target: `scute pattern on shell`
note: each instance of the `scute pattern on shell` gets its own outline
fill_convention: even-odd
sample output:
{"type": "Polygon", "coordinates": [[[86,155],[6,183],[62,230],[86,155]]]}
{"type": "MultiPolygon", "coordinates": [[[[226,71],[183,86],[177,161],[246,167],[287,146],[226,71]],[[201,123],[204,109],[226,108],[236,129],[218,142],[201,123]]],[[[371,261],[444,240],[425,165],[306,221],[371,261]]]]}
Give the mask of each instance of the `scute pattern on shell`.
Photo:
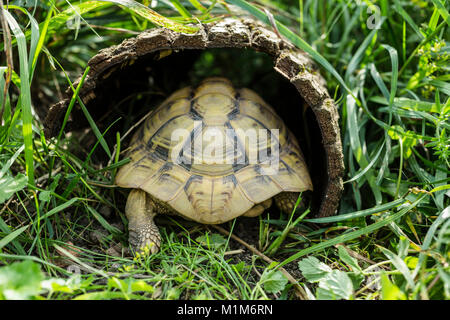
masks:
{"type": "MultiPolygon", "coordinates": [[[[268,199],[283,191],[298,192],[312,189],[312,183],[299,146],[295,138],[272,108],[250,89],[237,89],[225,78],[208,78],[196,88],[189,87],[178,90],[157,107],[133,136],[127,156],[131,158],[130,162],[120,169],[116,177],[116,184],[122,187],[142,189],[155,198],[167,204],[181,215],[196,221],[209,224],[222,223],[243,214],[255,205],[268,199]],[[262,172],[263,163],[248,163],[249,154],[258,154],[266,148],[270,151],[273,137],[254,144],[238,142],[239,152],[232,154],[234,161],[230,163],[211,164],[215,159],[201,158],[194,152],[191,157],[178,164],[172,161],[172,153],[176,154],[180,157],[188,157],[177,149],[187,143],[195,143],[195,139],[204,139],[203,134],[207,128],[213,127],[225,136],[228,129],[233,129],[239,142],[245,139],[245,129],[279,129],[280,160],[278,173],[269,176],[262,172]],[[180,128],[187,129],[190,135],[179,140],[172,139],[173,131],[180,128]],[[244,157],[241,164],[236,157],[244,157]]],[[[203,143],[203,154],[208,145],[203,143]]],[[[225,143],[223,153],[228,150],[225,143]]]]}

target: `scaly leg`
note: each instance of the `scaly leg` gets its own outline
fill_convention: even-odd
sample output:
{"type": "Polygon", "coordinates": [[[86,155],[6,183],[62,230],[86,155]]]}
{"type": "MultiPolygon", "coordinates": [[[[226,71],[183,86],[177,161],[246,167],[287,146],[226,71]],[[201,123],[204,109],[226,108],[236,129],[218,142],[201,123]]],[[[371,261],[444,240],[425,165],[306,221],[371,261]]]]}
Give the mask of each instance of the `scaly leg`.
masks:
{"type": "Polygon", "coordinates": [[[283,211],[290,214],[293,210],[297,201],[299,194],[298,192],[282,192],[280,193],[274,197],[275,202],[278,208],[283,211]]]}
{"type": "Polygon", "coordinates": [[[144,191],[137,189],[133,189],[128,196],[125,210],[128,220],[129,238],[129,242],[135,252],[140,252],[147,246],[152,254],[157,252],[160,247],[161,239],[158,228],[153,219],[157,212],[155,212],[155,206],[151,198],[144,191]]]}

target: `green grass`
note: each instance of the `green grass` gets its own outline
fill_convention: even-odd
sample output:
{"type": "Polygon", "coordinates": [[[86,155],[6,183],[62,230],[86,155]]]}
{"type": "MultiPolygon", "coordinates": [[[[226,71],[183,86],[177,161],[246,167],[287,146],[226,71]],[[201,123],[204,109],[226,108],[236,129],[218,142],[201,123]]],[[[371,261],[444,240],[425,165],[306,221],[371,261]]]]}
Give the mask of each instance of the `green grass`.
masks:
{"type": "MultiPolygon", "coordinates": [[[[224,1],[183,1],[159,2],[155,9],[147,7],[148,1],[38,1],[35,7],[20,7],[21,1],[12,1],[2,16],[2,31],[7,24],[10,31],[0,48],[6,52],[0,62],[0,299],[370,299],[450,299],[449,257],[450,203],[449,163],[450,85],[449,3],[445,0],[313,1],[228,0],[224,1]],[[188,24],[215,20],[244,11],[274,28],[264,8],[273,15],[278,32],[313,58],[320,67],[330,93],[338,103],[346,169],[345,186],[338,216],[318,219],[307,213],[291,216],[272,211],[252,220],[238,219],[227,224],[227,232],[171,217],[158,217],[163,240],[161,251],[155,255],[132,257],[127,253],[126,224],[123,204],[128,191],[114,187],[113,178],[118,167],[128,161],[120,158],[121,140],[128,128],[121,129],[113,122],[102,132],[81,102],[82,110],[91,128],[88,132],[66,134],[61,131],[57,137],[49,140],[44,137],[42,119],[32,110],[58,101],[65,87],[72,87],[71,107],[79,100],[78,89],[71,85],[82,74],[86,74],[87,62],[99,49],[115,44],[145,29],[164,26],[176,31],[193,32],[198,28],[188,24]],[[248,237],[240,230],[254,226],[248,237]],[[243,246],[238,239],[255,247],[256,251],[243,246]],[[88,136],[95,140],[90,144],[81,143],[88,136]]],[[[70,106],[64,124],[70,115],[70,106]]]]}

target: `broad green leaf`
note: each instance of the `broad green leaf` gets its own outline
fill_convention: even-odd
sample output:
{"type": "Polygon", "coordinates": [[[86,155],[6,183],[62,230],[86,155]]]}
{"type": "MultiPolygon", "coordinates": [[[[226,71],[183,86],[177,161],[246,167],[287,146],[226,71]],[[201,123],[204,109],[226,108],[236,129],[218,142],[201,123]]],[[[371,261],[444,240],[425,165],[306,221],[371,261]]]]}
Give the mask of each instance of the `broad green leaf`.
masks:
{"type": "Polygon", "coordinates": [[[24,261],[22,262],[17,262],[7,266],[0,267],[0,299],[15,300],[20,300],[31,299],[37,295],[38,295],[41,288],[41,282],[44,277],[40,269],[40,267],[37,263],[30,261],[24,261]]]}
{"type": "Polygon", "coordinates": [[[26,186],[27,186],[28,179],[24,174],[20,173],[15,176],[16,177],[6,176],[0,178],[0,204],[4,202],[10,198],[14,193],[21,190],[26,186]]]}
{"type": "Polygon", "coordinates": [[[47,202],[50,201],[52,193],[55,192],[56,188],[58,187],[60,178],[61,178],[61,174],[57,174],[53,177],[52,181],[53,180],[47,190],[41,191],[39,194],[39,200],[43,202],[47,202]]]}
{"type": "Polygon", "coordinates": [[[347,272],[347,274],[351,280],[353,285],[353,287],[356,291],[358,289],[365,278],[363,274],[362,275],[362,270],[358,263],[356,259],[352,257],[349,253],[343,246],[339,246],[338,249],[339,254],[339,258],[346,264],[351,267],[351,272],[347,272]]]}
{"type": "Polygon", "coordinates": [[[131,291],[134,292],[144,292],[153,293],[155,289],[154,288],[152,285],[148,284],[143,280],[136,280],[133,279],[132,283],[131,281],[131,291]]]}
{"type": "Polygon", "coordinates": [[[303,275],[307,281],[312,282],[317,282],[324,278],[324,277],[333,270],[329,266],[321,262],[315,257],[311,256],[304,259],[298,262],[298,266],[303,275]]]}
{"type": "Polygon", "coordinates": [[[51,191],[47,190],[46,190],[39,192],[39,200],[43,202],[47,202],[50,201],[51,197],[51,191]]]}
{"type": "Polygon", "coordinates": [[[351,298],[353,294],[353,285],[351,280],[346,273],[339,270],[333,270],[329,273],[319,282],[319,286],[317,290],[317,298],[320,300],[338,300],[345,299],[347,300],[351,298]]]}
{"type": "Polygon", "coordinates": [[[136,299],[141,300],[148,299],[148,298],[138,295],[129,294],[131,295],[125,295],[121,292],[113,292],[105,290],[101,291],[91,292],[89,292],[75,297],[73,300],[113,300],[120,299],[136,299]]]}
{"type": "Polygon", "coordinates": [[[50,279],[48,280],[44,280],[41,284],[42,289],[48,291],[52,293],[55,292],[59,292],[64,293],[71,294],[75,291],[73,289],[66,285],[66,281],[63,279],[50,279]]]}
{"type": "Polygon", "coordinates": [[[87,277],[83,277],[79,274],[75,273],[70,276],[70,277],[66,279],[58,278],[52,278],[45,280],[41,282],[41,288],[51,293],[55,292],[59,292],[72,294],[81,289],[81,290],[86,289],[90,287],[95,278],[91,275],[87,277]]]}
{"type": "Polygon", "coordinates": [[[396,285],[391,282],[386,274],[382,273],[381,276],[381,285],[382,287],[381,292],[381,296],[383,300],[406,300],[406,296],[405,293],[400,290],[396,285]]]}
{"type": "Polygon", "coordinates": [[[359,272],[363,272],[358,264],[356,259],[351,256],[350,256],[349,252],[342,246],[339,246],[338,248],[339,258],[345,263],[349,266],[351,267],[352,271],[359,272]]]}
{"type": "Polygon", "coordinates": [[[219,234],[215,233],[211,233],[213,234],[207,234],[197,237],[196,240],[198,242],[202,245],[207,247],[215,249],[219,248],[223,246],[227,243],[227,241],[224,237],[219,234]]]}
{"type": "Polygon", "coordinates": [[[404,259],[405,264],[407,265],[409,269],[413,270],[417,266],[419,259],[418,261],[418,257],[408,256],[404,259]]]}
{"type": "Polygon", "coordinates": [[[282,272],[277,270],[272,270],[267,268],[263,273],[259,282],[259,283],[263,285],[265,291],[269,292],[270,293],[276,293],[282,291],[286,286],[288,282],[288,279],[284,276],[282,272]]]}
{"type": "Polygon", "coordinates": [[[171,300],[178,300],[181,294],[182,290],[179,288],[171,287],[167,292],[166,299],[171,300]]]}
{"type": "Polygon", "coordinates": [[[143,280],[137,280],[132,278],[122,279],[124,280],[114,277],[108,279],[108,287],[111,288],[115,288],[120,290],[125,294],[130,294],[134,292],[147,292],[152,293],[154,292],[154,288],[153,286],[148,284],[143,280]]]}
{"type": "Polygon", "coordinates": [[[58,278],[52,278],[45,280],[41,282],[41,288],[51,293],[56,292],[60,292],[64,293],[73,294],[78,290],[82,290],[87,288],[91,285],[94,280],[92,276],[86,278],[82,278],[80,274],[75,273],[66,279],[58,278]]]}

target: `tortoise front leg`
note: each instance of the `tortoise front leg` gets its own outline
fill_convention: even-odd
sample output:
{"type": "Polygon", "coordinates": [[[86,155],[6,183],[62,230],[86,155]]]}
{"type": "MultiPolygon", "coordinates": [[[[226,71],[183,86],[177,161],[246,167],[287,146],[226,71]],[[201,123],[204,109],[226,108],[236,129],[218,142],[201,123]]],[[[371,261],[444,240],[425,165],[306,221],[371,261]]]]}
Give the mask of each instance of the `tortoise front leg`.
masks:
{"type": "Polygon", "coordinates": [[[157,252],[160,247],[161,239],[159,231],[153,219],[156,214],[153,202],[146,192],[138,189],[133,189],[128,196],[125,211],[128,220],[129,238],[129,242],[135,252],[140,252],[147,246],[152,254],[157,252]]]}

